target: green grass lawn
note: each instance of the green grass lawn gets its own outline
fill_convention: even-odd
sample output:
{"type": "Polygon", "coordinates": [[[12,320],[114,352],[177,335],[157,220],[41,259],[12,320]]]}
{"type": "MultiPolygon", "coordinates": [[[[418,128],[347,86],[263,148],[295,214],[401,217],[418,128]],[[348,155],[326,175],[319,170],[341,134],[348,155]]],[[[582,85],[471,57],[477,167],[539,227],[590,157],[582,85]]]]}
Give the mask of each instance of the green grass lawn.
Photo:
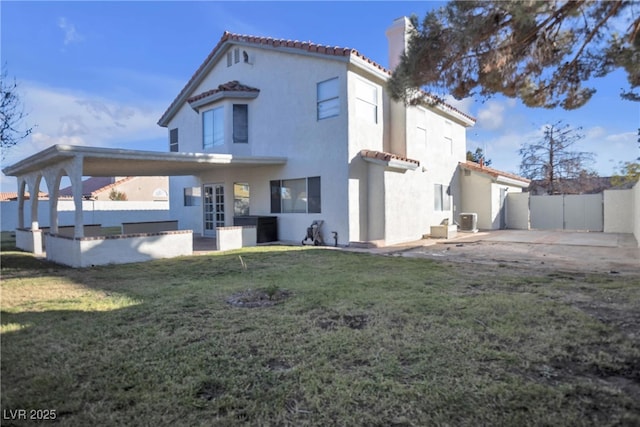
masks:
{"type": "Polygon", "coordinates": [[[371,426],[586,425],[640,425],[640,278],[636,276],[552,273],[465,264],[440,264],[433,261],[310,248],[262,247],[238,252],[78,270],[53,265],[20,252],[2,251],[1,358],[2,425],[33,425],[31,421],[5,419],[13,410],[54,410],[59,425],[319,425],[371,426]],[[256,308],[236,307],[226,303],[229,296],[250,289],[287,290],[291,295],[276,306],[256,308]]]}

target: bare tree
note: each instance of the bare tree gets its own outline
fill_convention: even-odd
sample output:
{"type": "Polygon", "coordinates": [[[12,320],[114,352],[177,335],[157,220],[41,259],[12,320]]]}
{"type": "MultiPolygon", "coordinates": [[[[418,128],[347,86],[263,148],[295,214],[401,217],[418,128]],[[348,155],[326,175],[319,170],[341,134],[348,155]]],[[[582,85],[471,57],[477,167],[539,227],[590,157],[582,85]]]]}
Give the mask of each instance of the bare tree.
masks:
{"type": "Polygon", "coordinates": [[[32,133],[33,127],[22,127],[22,122],[27,116],[24,110],[19,96],[17,92],[18,85],[15,79],[8,81],[6,67],[4,65],[0,76],[0,119],[1,123],[0,132],[0,142],[1,158],[4,159],[8,150],[17,144],[32,133]]]}
{"type": "Polygon", "coordinates": [[[522,158],[520,166],[520,173],[527,178],[539,181],[549,194],[561,193],[568,189],[562,187],[574,186],[576,182],[582,181],[589,177],[598,177],[589,167],[594,161],[594,154],[589,152],[571,151],[570,149],[575,143],[584,138],[580,128],[573,128],[558,122],[544,127],[542,139],[536,142],[525,144],[520,148],[519,153],[522,158]]]}
{"type": "Polygon", "coordinates": [[[594,77],[602,77],[617,69],[625,70],[629,86],[621,94],[624,99],[639,101],[640,71],[640,2],[633,0],[594,1],[590,0],[463,0],[458,0],[427,13],[421,23],[415,15],[411,20],[415,28],[406,51],[388,84],[392,96],[408,103],[421,102],[425,94],[416,89],[445,89],[459,100],[477,93],[487,97],[498,93],[511,98],[520,98],[526,106],[533,107],[575,109],[585,104],[596,90],[582,85],[594,77]]]}

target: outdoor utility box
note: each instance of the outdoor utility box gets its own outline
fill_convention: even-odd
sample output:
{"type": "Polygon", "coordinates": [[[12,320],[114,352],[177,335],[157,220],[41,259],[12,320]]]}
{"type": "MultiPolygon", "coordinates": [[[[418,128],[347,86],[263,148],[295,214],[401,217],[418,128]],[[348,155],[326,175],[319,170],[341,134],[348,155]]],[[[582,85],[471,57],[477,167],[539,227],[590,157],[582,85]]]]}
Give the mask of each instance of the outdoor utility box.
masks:
{"type": "Polygon", "coordinates": [[[257,243],[264,243],[278,241],[278,237],[277,216],[266,216],[247,215],[243,216],[234,216],[234,226],[256,226],[257,243]]]}
{"type": "Polygon", "coordinates": [[[462,213],[459,215],[460,223],[460,231],[473,232],[478,232],[477,225],[477,213],[462,213]]]}

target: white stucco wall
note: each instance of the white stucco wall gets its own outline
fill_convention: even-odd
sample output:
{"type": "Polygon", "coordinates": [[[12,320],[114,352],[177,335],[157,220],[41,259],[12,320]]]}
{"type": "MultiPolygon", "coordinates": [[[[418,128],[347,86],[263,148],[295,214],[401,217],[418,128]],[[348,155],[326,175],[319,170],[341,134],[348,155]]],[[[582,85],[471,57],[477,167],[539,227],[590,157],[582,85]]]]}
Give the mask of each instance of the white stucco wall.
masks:
{"type": "MultiPolygon", "coordinates": [[[[323,219],[325,240],[331,237],[331,231],[338,231],[339,245],[357,241],[386,240],[396,242],[420,237],[445,218],[453,220],[456,212],[460,212],[461,194],[457,165],[466,156],[466,131],[462,123],[433,108],[426,108],[427,141],[416,141],[416,107],[405,108],[403,104],[390,102],[385,86],[387,76],[378,71],[363,71],[362,67],[336,58],[320,57],[292,50],[286,53],[239,44],[241,50],[246,50],[250,59],[248,64],[242,62],[227,67],[224,52],[221,60],[191,95],[199,94],[233,80],[260,90],[260,94],[252,100],[227,99],[200,108],[200,112],[219,105],[225,105],[227,121],[225,145],[208,151],[236,155],[283,156],[288,158],[285,166],[246,168],[215,168],[194,178],[171,178],[171,216],[180,220],[181,225],[202,233],[202,206],[184,209],[182,200],[183,188],[218,183],[225,185],[225,226],[233,225],[233,182],[247,182],[250,187],[250,210],[252,215],[270,215],[270,180],[321,176],[322,214],[278,214],[279,240],[300,241],[313,220],[323,219]],[[387,151],[421,161],[421,168],[396,176],[398,172],[380,173],[371,171],[372,166],[358,156],[362,149],[387,151]],[[340,89],[340,115],[317,121],[317,83],[338,76],[340,89]],[[355,96],[356,86],[363,77],[377,88],[377,121],[373,123],[359,116],[355,96]],[[249,144],[232,144],[231,135],[230,106],[234,103],[249,104],[249,144]],[[451,211],[434,212],[434,184],[448,185],[453,196],[451,211]],[[452,144],[445,141],[446,128],[450,129],[452,144]]],[[[200,114],[184,104],[168,125],[168,129],[179,127],[179,151],[202,152],[202,127],[200,114]]]]}
{"type": "MultiPolygon", "coordinates": [[[[234,103],[249,104],[249,144],[234,144],[231,140],[231,108],[224,108],[229,114],[225,130],[226,144],[206,151],[244,156],[275,156],[288,158],[284,166],[245,168],[216,168],[195,178],[175,177],[171,179],[171,213],[196,232],[202,232],[202,207],[183,208],[183,187],[220,183],[225,185],[225,226],[233,226],[233,182],[245,182],[250,184],[250,210],[252,215],[270,215],[270,180],[293,179],[321,176],[321,214],[275,214],[279,219],[279,239],[297,241],[303,238],[307,228],[315,218],[325,220],[324,237],[331,237],[330,231],[337,231],[342,245],[348,237],[348,143],[347,123],[348,115],[346,63],[302,54],[291,54],[245,46],[240,47],[250,55],[250,65],[242,62],[227,67],[224,57],[213,69],[192,95],[201,93],[233,80],[260,90],[258,97],[250,100],[226,100],[201,108],[200,113],[218,105],[230,106],[234,103]],[[340,89],[340,111],[339,116],[317,120],[317,83],[338,77],[340,89]]],[[[186,104],[169,123],[168,129],[179,127],[179,151],[203,152],[201,115],[186,104]]]]}
{"type": "Polygon", "coordinates": [[[192,254],[193,244],[192,232],[188,231],[158,233],[154,235],[143,235],[121,236],[117,238],[88,238],[78,239],[64,238],[46,235],[47,260],[77,268],[89,267],[97,265],[118,264],[147,261],[155,259],[168,258],[192,254]]]}
{"type": "Polygon", "coordinates": [[[604,232],[623,233],[633,233],[635,224],[634,217],[634,189],[624,189],[620,190],[605,190],[603,195],[604,199],[604,232]]]}

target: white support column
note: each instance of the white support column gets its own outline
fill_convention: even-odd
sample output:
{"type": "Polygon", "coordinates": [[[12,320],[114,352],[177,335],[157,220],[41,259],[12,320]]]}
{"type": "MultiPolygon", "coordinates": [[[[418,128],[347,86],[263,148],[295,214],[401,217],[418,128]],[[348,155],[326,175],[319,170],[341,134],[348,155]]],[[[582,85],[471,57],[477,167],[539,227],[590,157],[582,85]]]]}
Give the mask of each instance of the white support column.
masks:
{"type": "Polygon", "coordinates": [[[45,181],[49,190],[49,218],[50,234],[58,234],[58,210],[59,188],[62,170],[58,169],[54,169],[52,170],[48,170],[44,172],[45,181]]]}
{"type": "Polygon", "coordinates": [[[18,223],[17,225],[19,229],[24,229],[24,202],[25,198],[24,196],[25,188],[26,184],[22,176],[17,176],[18,186],[18,223]]]}
{"type": "Polygon", "coordinates": [[[84,237],[84,224],[83,217],[82,194],[83,189],[82,184],[83,158],[82,156],[77,156],[73,158],[72,165],[67,171],[69,175],[71,182],[75,208],[75,217],[74,238],[80,238],[84,237]]]}
{"type": "Polygon", "coordinates": [[[31,207],[30,212],[31,218],[30,224],[31,230],[39,230],[38,213],[38,203],[39,187],[41,179],[41,175],[38,173],[33,173],[35,174],[30,174],[25,177],[29,190],[30,194],[30,203],[31,207]]]}

